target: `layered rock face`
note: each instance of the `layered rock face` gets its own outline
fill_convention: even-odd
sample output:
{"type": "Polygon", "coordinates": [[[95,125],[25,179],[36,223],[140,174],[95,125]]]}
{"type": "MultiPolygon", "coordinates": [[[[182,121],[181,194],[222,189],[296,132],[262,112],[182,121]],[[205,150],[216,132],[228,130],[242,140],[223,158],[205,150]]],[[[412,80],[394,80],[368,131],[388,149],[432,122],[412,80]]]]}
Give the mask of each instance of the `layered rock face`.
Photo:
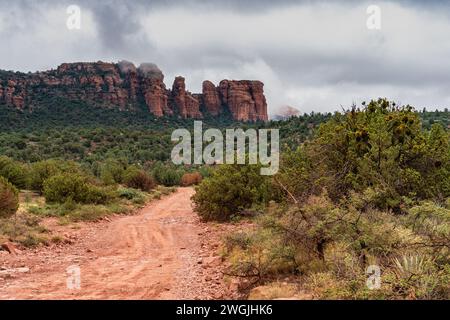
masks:
{"type": "Polygon", "coordinates": [[[222,80],[217,88],[211,81],[203,81],[202,93],[194,94],[186,90],[185,79],[179,76],[175,78],[171,89],[167,89],[164,83],[164,75],[156,65],[148,63],[142,64],[137,68],[131,63],[126,61],[122,61],[117,64],[100,62],[94,63],[64,63],[55,70],[33,73],[19,73],[0,71],[0,103],[22,110],[27,109],[31,110],[38,105],[38,96],[49,95],[65,97],[69,99],[85,101],[102,107],[117,108],[121,110],[132,110],[137,108],[140,103],[144,103],[150,112],[158,117],[169,115],[176,115],[183,118],[191,118],[200,119],[207,115],[217,116],[228,110],[234,119],[240,121],[267,121],[267,105],[263,89],[263,83],[259,81],[248,81],[222,80]]]}
{"type": "Polygon", "coordinates": [[[25,90],[26,83],[24,81],[12,80],[8,80],[0,85],[0,100],[9,105],[13,106],[18,109],[23,110],[25,102],[24,100],[25,94],[24,90],[25,90]]]}
{"type": "Polygon", "coordinates": [[[200,111],[200,104],[199,99],[194,97],[191,93],[186,91],[185,84],[185,78],[179,76],[175,78],[173,85],[171,93],[172,93],[174,105],[175,105],[180,115],[184,118],[194,118],[199,119],[203,117],[202,113],[200,111]]]}
{"type": "Polygon", "coordinates": [[[203,82],[202,91],[203,104],[205,108],[211,115],[216,116],[220,114],[221,110],[222,102],[219,96],[219,92],[215,86],[211,81],[207,80],[203,82]]]}
{"type": "Polygon", "coordinates": [[[263,90],[263,83],[259,81],[250,81],[246,80],[240,81],[236,81],[222,80],[219,85],[219,91],[221,99],[224,104],[228,105],[234,119],[241,121],[255,121],[259,120],[266,121],[268,120],[267,111],[267,105],[263,90]]]}

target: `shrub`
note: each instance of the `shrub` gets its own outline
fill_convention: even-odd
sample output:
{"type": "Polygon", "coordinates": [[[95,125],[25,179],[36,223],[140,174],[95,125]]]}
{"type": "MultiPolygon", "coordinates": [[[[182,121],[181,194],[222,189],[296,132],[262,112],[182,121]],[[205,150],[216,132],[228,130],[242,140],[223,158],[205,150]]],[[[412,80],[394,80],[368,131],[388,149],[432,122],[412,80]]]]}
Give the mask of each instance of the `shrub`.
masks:
{"type": "Polygon", "coordinates": [[[199,172],[196,172],[192,173],[186,173],[182,176],[181,181],[181,185],[184,186],[190,186],[195,184],[199,184],[202,180],[202,176],[199,172]]]}
{"type": "Polygon", "coordinates": [[[29,187],[33,190],[37,191],[42,194],[43,190],[44,182],[49,178],[58,174],[65,173],[81,174],[83,172],[77,163],[69,161],[53,160],[52,159],[34,163],[31,167],[30,174],[29,187]]]}
{"type": "Polygon", "coordinates": [[[386,282],[391,285],[387,287],[387,294],[392,298],[397,299],[401,298],[418,299],[449,299],[450,295],[448,285],[450,278],[450,268],[448,264],[442,268],[436,264],[433,258],[427,255],[414,253],[416,254],[404,254],[393,259],[391,267],[385,275],[386,282]]]}
{"type": "Polygon", "coordinates": [[[4,156],[0,158],[0,176],[4,177],[11,183],[18,188],[25,188],[27,184],[27,168],[23,165],[17,162],[16,162],[9,158],[4,156]]]}
{"type": "Polygon", "coordinates": [[[118,189],[118,196],[121,198],[129,200],[136,204],[144,204],[146,199],[145,195],[139,190],[138,190],[131,188],[122,188],[118,189]]]}
{"type": "Polygon", "coordinates": [[[126,186],[148,192],[152,190],[156,185],[154,180],[148,173],[141,169],[131,166],[125,171],[124,176],[124,182],[126,186]]]}
{"type": "Polygon", "coordinates": [[[180,185],[183,172],[182,172],[171,166],[161,165],[163,164],[158,164],[153,168],[152,172],[153,176],[157,181],[158,183],[163,185],[166,186],[173,186],[180,185]]]}
{"type": "Polygon", "coordinates": [[[109,187],[101,187],[94,185],[87,184],[87,191],[84,198],[80,202],[91,204],[106,204],[110,202],[115,196],[115,190],[109,187]]]}
{"type": "Polygon", "coordinates": [[[56,175],[48,179],[44,183],[43,190],[46,201],[51,202],[64,203],[70,199],[76,202],[84,202],[86,195],[88,192],[88,186],[85,177],[78,175],[65,173],[56,175]]]}
{"type": "Polygon", "coordinates": [[[119,161],[110,159],[101,165],[100,172],[100,176],[103,182],[106,184],[122,183],[125,171],[124,167],[119,161]]]}
{"type": "Polygon", "coordinates": [[[6,218],[11,216],[15,214],[19,206],[18,194],[18,190],[9,182],[4,178],[0,176],[0,218],[6,218]]]}
{"type": "Polygon", "coordinates": [[[337,113],[328,121],[320,126],[312,139],[300,146],[298,150],[282,153],[280,172],[276,178],[284,191],[300,201],[311,194],[318,194],[325,188],[333,201],[338,201],[348,196],[350,192],[363,192],[370,187],[377,193],[373,200],[380,210],[391,209],[398,213],[402,210],[401,196],[423,200],[431,197],[437,200],[448,197],[450,188],[449,134],[443,127],[436,125],[428,132],[422,130],[419,115],[409,106],[400,107],[384,99],[380,99],[358,108],[354,107],[344,113],[337,113]]]}
{"type": "Polygon", "coordinates": [[[270,275],[274,275],[294,272],[296,267],[294,247],[288,245],[284,242],[281,234],[273,229],[260,229],[255,232],[247,233],[239,233],[233,234],[227,238],[226,245],[226,254],[229,259],[230,265],[228,269],[229,274],[240,277],[246,277],[258,281],[270,275]]]}
{"type": "Polygon", "coordinates": [[[197,213],[205,220],[227,220],[244,209],[249,208],[256,204],[264,203],[268,201],[268,193],[269,181],[267,177],[260,175],[260,166],[256,165],[222,165],[208,178],[202,181],[197,188],[196,194],[192,197],[197,213]]]}
{"type": "Polygon", "coordinates": [[[35,246],[41,243],[46,244],[47,242],[47,237],[48,230],[44,227],[39,224],[39,218],[33,215],[28,214],[20,212],[21,213],[17,213],[14,219],[0,219],[0,242],[3,236],[4,236],[11,241],[18,243],[26,247],[30,247],[35,246]]]}
{"type": "Polygon", "coordinates": [[[131,200],[139,195],[139,191],[135,189],[131,188],[121,188],[119,189],[118,190],[118,194],[120,198],[125,198],[123,199],[131,200]]]}
{"type": "Polygon", "coordinates": [[[212,173],[213,172],[213,168],[210,166],[204,165],[200,167],[199,166],[198,170],[202,177],[203,178],[209,177],[212,173]]]}
{"type": "Polygon", "coordinates": [[[66,173],[62,174],[56,175],[48,179],[44,182],[44,196],[48,202],[64,203],[71,201],[82,203],[103,204],[107,203],[114,198],[113,189],[96,186],[88,183],[86,177],[78,174],[66,173]]]}

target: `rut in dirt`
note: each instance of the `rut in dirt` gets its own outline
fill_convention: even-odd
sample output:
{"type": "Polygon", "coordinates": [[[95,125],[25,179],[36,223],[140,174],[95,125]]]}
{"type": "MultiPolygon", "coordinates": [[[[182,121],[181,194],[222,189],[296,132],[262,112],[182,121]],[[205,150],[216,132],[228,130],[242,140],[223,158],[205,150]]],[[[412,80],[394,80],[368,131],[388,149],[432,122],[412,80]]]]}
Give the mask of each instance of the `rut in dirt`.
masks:
{"type": "Polygon", "coordinates": [[[137,215],[115,218],[104,228],[96,231],[94,238],[82,248],[53,260],[42,266],[0,288],[0,299],[182,299],[197,298],[202,289],[198,263],[201,245],[199,236],[202,232],[202,226],[192,208],[191,197],[194,192],[192,188],[179,188],[176,192],[146,206],[137,215]],[[68,276],[67,271],[68,266],[80,267],[80,289],[69,289],[67,285],[68,276]],[[86,254],[90,249],[95,254],[86,254]],[[77,258],[71,260],[71,255],[77,258]]]}

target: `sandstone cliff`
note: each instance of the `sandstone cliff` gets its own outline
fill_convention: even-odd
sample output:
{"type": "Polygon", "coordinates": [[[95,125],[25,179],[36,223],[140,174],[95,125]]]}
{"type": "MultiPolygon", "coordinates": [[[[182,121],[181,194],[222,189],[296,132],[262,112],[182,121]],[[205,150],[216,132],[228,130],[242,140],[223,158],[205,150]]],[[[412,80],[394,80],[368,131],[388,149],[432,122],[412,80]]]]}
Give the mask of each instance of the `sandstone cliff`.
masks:
{"type": "Polygon", "coordinates": [[[137,69],[131,62],[122,61],[116,64],[103,62],[91,63],[64,63],[55,70],[32,73],[22,73],[7,71],[0,71],[0,103],[22,110],[32,110],[39,105],[39,98],[43,96],[61,96],[73,100],[85,101],[98,106],[128,110],[136,109],[140,103],[144,104],[149,111],[158,117],[169,115],[176,115],[183,118],[190,118],[201,119],[207,115],[218,116],[228,110],[234,119],[240,121],[267,121],[267,104],[264,94],[262,82],[245,80],[240,81],[232,80],[222,80],[217,88],[211,81],[203,81],[202,93],[193,94],[186,89],[185,79],[180,76],[175,78],[171,89],[166,88],[163,74],[156,65],[147,63],[140,65],[137,69]]]}

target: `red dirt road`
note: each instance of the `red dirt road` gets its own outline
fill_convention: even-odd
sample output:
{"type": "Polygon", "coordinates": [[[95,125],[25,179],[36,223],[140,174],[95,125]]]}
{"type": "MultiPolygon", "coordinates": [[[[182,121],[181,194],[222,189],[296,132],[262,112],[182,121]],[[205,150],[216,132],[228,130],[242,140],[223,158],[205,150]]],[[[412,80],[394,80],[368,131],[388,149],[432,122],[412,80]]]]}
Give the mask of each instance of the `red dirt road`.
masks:
{"type": "Polygon", "coordinates": [[[190,198],[194,192],[192,188],[180,188],[176,192],[150,204],[136,215],[115,217],[111,222],[94,224],[88,232],[83,233],[74,245],[66,245],[64,250],[55,253],[49,249],[38,250],[32,257],[28,257],[26,252],[16,258],[8,257],[10,259],[19,259],[15,265],[29,267],[30,271],[0,282],[0,299],[195,299],[226,298],[226,289],[219,268],[210,268],[204,264],[202,259],[212,254],[208,244],[202,242],[202,235],[209,232],[208,228],[198,221],[197,215],[193,212],[190,198]],[[67,272],[68,266],[78,266],[80,271],[80,289],[68,289],[66,280],[71,276],[67,272]]]}

